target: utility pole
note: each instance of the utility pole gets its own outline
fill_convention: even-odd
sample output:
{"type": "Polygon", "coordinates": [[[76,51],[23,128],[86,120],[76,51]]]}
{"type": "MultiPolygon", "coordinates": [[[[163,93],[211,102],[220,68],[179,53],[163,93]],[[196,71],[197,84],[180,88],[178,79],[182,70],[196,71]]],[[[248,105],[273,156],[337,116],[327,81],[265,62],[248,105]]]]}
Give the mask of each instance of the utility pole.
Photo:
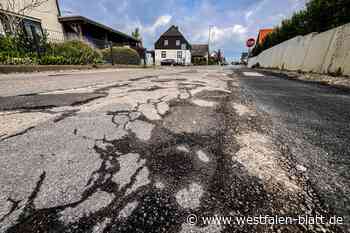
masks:
{"type": "Polygon", "coordinates": [[[214,26],[213,25],[209,25],[209,29],[208,42],[208,52],[207,65],[209,65],[210,52],[210,48],[211,34],[211,30],[214,26]]]}

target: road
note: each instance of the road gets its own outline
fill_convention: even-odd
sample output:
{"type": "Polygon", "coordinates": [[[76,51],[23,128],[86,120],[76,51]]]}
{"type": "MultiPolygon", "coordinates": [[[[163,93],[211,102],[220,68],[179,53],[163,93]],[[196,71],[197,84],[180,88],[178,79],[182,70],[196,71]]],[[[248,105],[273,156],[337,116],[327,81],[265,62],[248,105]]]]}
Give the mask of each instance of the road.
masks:
{"type": "Polygon", "coordinates": [[[268,74],[239,68],[203,67],[184,68],[115,70],[0,76],[0,232],[176,232],[349,232],[350,205],[349,156],[350,148],[350,95],[346,92],[272,76],[268,74]],[[301,224],[299,219],[306,216],[312,217],[321,216],[328,220],[336,215],[338,224],[301,224]],[[259,224],[237,222],[237,218],[260,217],[259,224]],[[292,224],[277,224],[272,216],[292,220],[292,224]],[[218,217],[229,219],[229,223],[217,222],[218,217]]]}

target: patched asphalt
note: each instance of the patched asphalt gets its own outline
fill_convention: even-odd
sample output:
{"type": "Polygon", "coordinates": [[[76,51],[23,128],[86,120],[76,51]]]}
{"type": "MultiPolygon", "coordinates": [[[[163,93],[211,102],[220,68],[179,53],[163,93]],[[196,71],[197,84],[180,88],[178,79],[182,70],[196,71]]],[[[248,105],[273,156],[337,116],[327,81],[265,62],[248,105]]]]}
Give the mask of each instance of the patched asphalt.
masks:
{"type": "Polygon", "coordinates": [[[107,96],[103,93],[67,93],[65,94],[39,94],[19,96],[0,97],[0,111],[21,110],[49,109],[50,108],[66,106],[71,106],[80,105],[91,101],[100,98],[107,96]]]}
{"type": "Polygon", "coordinates": [[[348,91],[312,83],[290,80],[283,77],[277,77],[264,72],[265,77],[251,77],[245,76],[239,72],[240,80],[245,98],[256,102],[257,108],[271,116],[274,126],[273,132],[278,141],[283,141],[288,147],[288,152],[286,155],[295,163],[300,165],[305,169],[311,186],[315,189],[321,200],[324,206],[330,207],[335,215],[346,217],[348,224],[350,220],[350,151],[350,95],[348,91]]]}
{"type": "MultiPolygon", "coordinates": [[[[2,188],[0,195],[0,232],[105,232],[160,232],[164,233],[221,232],[346,232],[346,227],[333,226],[291,225],[210,224],[201,222],[201,217],[226,216],[236,217],[263,216],[292,216],[315,214],[330,216],[335,213],[346,217],[346,208],[336,204],[346,200],[346,196],[339,192],[338,202],[325,200],[319,187],[322,183],[330,190],[346,191],[349,186],[346,182],[347,174],[339,165],[336,171],[332,170],[326,157],[317,157],[319,151],[299,135],[312,129],[310,122],[320,121],[315,109],[298,106],[296,112],[291,103],[301,103],[300,97],[290,94],[294,88],[305,95],[331,95],[333,100],[338,103],[338,94],[309,84],[289,83],[285,80],[271,77],[245,77],[239,72],[215,67],[164,71],[150,75],[138,76],[102,87],[92,86],[87,93],[85,88],[64,89],[57,93],[7,97],[10,108],[0,112],[0,119],[10,119],[15,123],[37,118],[29,128],[21,129],[20,133],[9,135],[0,140],[0,184],[2,188]],[[188,224],[188,217],[194,214],[199,218],[196,224],[188,224]],[[297,135],[293,130],[297,116],[304,116],[298,123],[297,135]],[[339,184],[330,183],[325,176],[330,174],[339,184]],[[295,154],[301,150],[294,145],[302,145],[303,154],[295,154]]],[[[348,115],[338,119],[344,130],[333,130],[332,135],[345,138],[348,132],[343,123],[348,115]]],[[[328,137],[322,139],[325,145],[334,142],[328,137]]],[[[337,147],[339,151],[348,150],[345,144],[337,147]]],[[[74,74],[66,77],[65,83],[75,78],[74,74]]]]}

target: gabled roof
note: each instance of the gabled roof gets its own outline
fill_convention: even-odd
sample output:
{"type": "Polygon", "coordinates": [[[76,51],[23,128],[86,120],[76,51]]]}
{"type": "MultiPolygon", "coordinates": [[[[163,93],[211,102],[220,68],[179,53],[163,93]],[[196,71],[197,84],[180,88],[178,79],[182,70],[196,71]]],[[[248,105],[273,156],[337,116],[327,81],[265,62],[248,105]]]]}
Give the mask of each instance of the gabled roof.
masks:
{"type": "Polygon", "coordinates": [[[266,37],[274,31],[274,29],[261,29],[259,32],[258,38],[257,41],[259,44],[262,44],[266,37]]]}
{"type": "Polygon", "coordinates": [[[177,26],[173,25],[166,31],[166,32],[161,35],[164,36],[183,36],[183,35],[179,30],[177,26]]]}
{"type": "Polygon", "coordinates": [[[103,29],[112,33],[116,34],[120,36],[125,37],[136,42],[141,42],[141,41],[137,39],[122,32],[116,30],[107,26],[92,20],[82,16],[62,16],[60,17],[59,18],[59,22],[69,22],[80,21],[85,23],[90,24],[103,29]]]}
{"type": "Polygon", "coordinates": [[[167,31],[162,34],[156,42],[155,44],[157,45],[162,38],[165,39],[163,38],[172,37],[182,37],[187,44],[189,49],[191,49],[191,45],[188,41],[180,31],[178,27],[179,26],[172,25],[167,31]]]}
{"type": "Polygon", "coordinates": [[[209,48],[208,44],[192,44],[192,56],[203,56],[203,57],[208,55],[209,49],[209,48]]]}

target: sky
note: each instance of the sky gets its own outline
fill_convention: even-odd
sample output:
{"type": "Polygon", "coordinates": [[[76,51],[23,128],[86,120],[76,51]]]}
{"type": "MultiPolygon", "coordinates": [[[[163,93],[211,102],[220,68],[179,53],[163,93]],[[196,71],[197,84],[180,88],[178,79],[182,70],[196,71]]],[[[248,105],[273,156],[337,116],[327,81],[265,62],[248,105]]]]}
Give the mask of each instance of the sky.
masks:
{"type": "Polygon", "coordinates": [[[73,0],[60,0],[60,7],[63,15],[81,15],[109,26],[120,31],[130,34],[137,26],[140,30],[144,46],[148,49],[154,49],[154,43],[160,36],[164,32],[172,25],[177,25],[186,38],[191,43],[208,43],[209,27],[211,26],[211,35],[210,50],[222,49],[227,60],[234,60],[238,59],[243,51],[247,50],[245,46],[245,41],[251,37],[256,38],[260,28],[271,28],[279,24],[284,18],[288,18],[294,12],[303,8],[307,0],[73,0]]]}

